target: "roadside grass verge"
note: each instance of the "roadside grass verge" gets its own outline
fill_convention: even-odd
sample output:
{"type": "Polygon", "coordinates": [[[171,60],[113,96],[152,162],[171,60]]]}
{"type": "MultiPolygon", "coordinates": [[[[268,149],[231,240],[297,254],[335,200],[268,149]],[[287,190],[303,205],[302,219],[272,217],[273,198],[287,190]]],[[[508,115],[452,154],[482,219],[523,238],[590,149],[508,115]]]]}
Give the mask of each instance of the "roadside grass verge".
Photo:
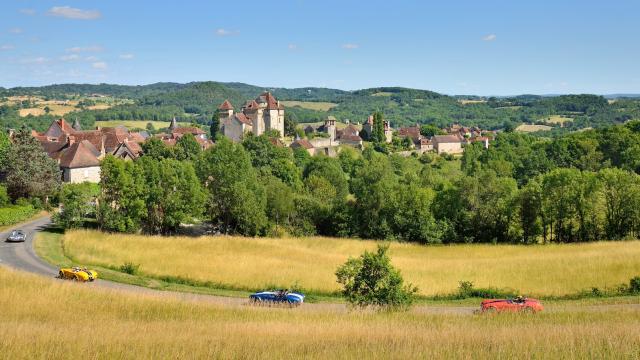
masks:
{"type": "Polygon", "coordinates": [[[238,306],[234,307],[141,294],[129,294],[75,283],[49,280],[0,267],[0,342],[2,358],[17,359],[50,358],[120,358],[143,359],[300,357],[305,359],[380,358],[463,358],[486,359],[523,357],[545,359],[578,358],[637,358],[640,354],[640,311],[628,309],[543,312],[535,315],[503,314],[496,316],[421,313],[337,312],[321,308],[302,307],[294,309],[261,308],[238,306]]]}

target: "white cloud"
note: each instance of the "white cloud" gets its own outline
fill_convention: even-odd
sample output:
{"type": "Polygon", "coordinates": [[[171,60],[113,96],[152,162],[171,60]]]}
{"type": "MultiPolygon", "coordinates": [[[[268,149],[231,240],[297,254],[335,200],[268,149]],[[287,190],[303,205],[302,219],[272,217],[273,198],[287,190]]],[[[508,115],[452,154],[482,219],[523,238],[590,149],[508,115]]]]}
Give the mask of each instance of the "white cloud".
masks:
{"type": "Polygon", "coordinates": [[[63,61],[72,61],[77,60],[79,59],[79,55],[75,54],[71,54],[69,55],[65,55],[60,57],[60,60],[63,61]]]}
{"type": "Polygon", "coordinates": [[[127,53],[129,54],[121,54],[119,57],[120,59],[129,60],[134,58],[135,57],[134,54],[127,53]]]}
{"type": "Polygon", "coordinates": [[[342,47],[344,49],[352,50],[353,49],[358,49],[360,45],[351,43],[345,43],[347,44],[343,44],[342,47]]]}
{"type": "Polygon", "coordinates": [[[227,36],[236,35],[240,32],[234,30],[234,31],[222,28],[220,28],[215,31],[216,36],[222,36],[220,37],[227,36]]]}
{"type": "Polygon", "coordinates": [[[4,44],[6,45],[1,45],[0,47],[0,51],[5,51],[14,49],[14,46],[11,44],[4,44]]]}
{"type": "Polygon", "coordinates": [[[84,10],[67,6],[57,6],[51,8],[47,13],[47,15],[52,16],[61,17],[69,19],[86,20],[92,20],[100,18],[102,15],[100,11],[94,10],[84,10]]]}
{"type": "Polygon", "coordinates": [[[90,46],[84,47],[74,47],[66,49],[67,52],[75,53],[88,52],[100,52],[104,50],[104,48],[100,46],[94,45],[90,46]]]}
{"type": "Polygon", "coordinates": [[[496,40],[497,36],[494,34],[490,34],[485,36],[481,39],[484,41],[492,41],[496,40]]]}
{"type": "Polygon", "coordinates": [[[22,60],[21,62],[25,64],[43,64],[49,62],[50,59],[49,59],[45,57],[38,57],[34,58],[27,58],[22,60]]]}
{"type": "Polygon", "coordinates": [[[8,31],[13,34],[18,34],[23,33],[23,29],[19,28],[12,28],[8,31]]]}
{"type": "Polygon", "coordinates": [[[92,67],[96,69],[102,70],[106,70],[108,66],[106,62],[96,62],[92,64],[92,67]]]}
{"type": "Polygon", "coordinates": [[[98,57],[94,56],[89,56],[87,57],[83,60],[90,61],[97,61],[99,60],[98,57]]]}
{"type": "Polygon", "coordinates": [[[288,47],[289,50],[295,50],[299,47],[295,44],[289,44],[288,47]]]}
{"type": "Polygon", "coordinates": [[[22,14],[32,16],[36,14],[36,10],[35,9],[23,8],[24,9],[19,9],[19,12],[22,14]]]}

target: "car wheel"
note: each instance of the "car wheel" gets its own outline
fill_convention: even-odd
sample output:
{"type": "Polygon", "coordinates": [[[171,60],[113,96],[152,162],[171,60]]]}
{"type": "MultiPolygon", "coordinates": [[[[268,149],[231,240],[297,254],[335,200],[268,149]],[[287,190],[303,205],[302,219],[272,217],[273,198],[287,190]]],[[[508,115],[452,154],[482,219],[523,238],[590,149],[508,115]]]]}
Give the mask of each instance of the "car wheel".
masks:
{"type": "Polygon", "coordinates": [[[64,279],[64,275],[62,271],[60,271],[58,275],[59,280],[60,279],[64,279]]]}
{"type": "Polygon", "coordinates": [[[485,313],[492,314],[496,314],[498,311],[496,307],[488,307],[485,311],[485,313]]]}

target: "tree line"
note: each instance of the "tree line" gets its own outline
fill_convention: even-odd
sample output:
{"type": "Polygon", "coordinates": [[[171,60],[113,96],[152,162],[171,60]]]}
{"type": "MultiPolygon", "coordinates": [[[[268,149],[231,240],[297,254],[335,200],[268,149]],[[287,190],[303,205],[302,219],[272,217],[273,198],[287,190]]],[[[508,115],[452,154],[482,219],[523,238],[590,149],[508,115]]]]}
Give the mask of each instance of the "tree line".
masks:
{"type": "Polygon", "coordinates": [[[104,230],[114,231],[168,233],[175,231],[181,223],[199,219],[210,221],[221,232],[251,236],[316,235],[386,239],[424,243],[514,243],[571,242],[636,238],[640,229],[640,181],[635,160],[627,151],[640,143],[640,134],[635,123],[587,132],[551,140],[518,134],[500,133],[491,149],[486,150],[477,145],[468,146],[462,158],[442,157],[431,153],[406,157],[378,152],[371,146],[361,151],[346,147],[334,158],[310,155],[304,150],[276,146],[267,135],[249,136],[240,144],[218,137],[215,146],[204,152],[197,146],[182,144],[170,149],[157,140],[145,144],[145,156],[133,163],[109,157],[103,163],[98,219],[104,230]]]}

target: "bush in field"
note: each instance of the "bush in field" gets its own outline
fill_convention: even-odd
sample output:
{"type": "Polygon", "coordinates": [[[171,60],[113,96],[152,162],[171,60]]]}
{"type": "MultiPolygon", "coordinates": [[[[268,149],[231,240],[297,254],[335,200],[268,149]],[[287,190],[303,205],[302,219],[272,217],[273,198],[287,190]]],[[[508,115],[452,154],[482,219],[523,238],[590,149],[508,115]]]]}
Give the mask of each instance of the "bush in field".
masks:
{"type": "Polygon", "coordinates": [[[336,270],[337,282],[343,285],[343,294],[351,304],[362,307],[373,306],[391,309],[406,309],[411,306],[418,289],[410,284],[404,286],[404,281],[399,271],[393,267],[387,254],[388,246],[379,245],[376,252],[365,251],[358,259],[351,258],[336,270]]]}
{"type": "Polygon", "coordinates": [[[640,276],[633,277],[635,278],[630,279],[629,288],[629,292],[633,294],[640,294],[640,276]]]}
{"type": "Polygon", "coordinates": [[[17,223],[25,220],[33,216],[37,212],[32,205],[16,205],[8,207],[0,208],[0,226],[9,225],[17,223]]]}
{"type": "Polygon", "coordinates": [[[127,262],[121,266],[120,269],[123,272],[127,274],[134,275],[137,273],[140,267],[140,265],[138,264],[134,264],[130,262],[127,262]]]}

